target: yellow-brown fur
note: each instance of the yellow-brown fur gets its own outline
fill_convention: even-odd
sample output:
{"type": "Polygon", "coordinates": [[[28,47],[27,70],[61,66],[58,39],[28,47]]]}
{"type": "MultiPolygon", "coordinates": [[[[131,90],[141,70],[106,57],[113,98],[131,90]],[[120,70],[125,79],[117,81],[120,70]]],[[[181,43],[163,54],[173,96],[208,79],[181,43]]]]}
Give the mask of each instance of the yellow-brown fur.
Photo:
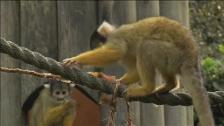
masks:
{"type": "MultiPolygon", "coordinates": [[[[53,90],[45,87],[40,93],[40,94],[36,100],[34,105],[33,106],[30,111],[29,118],[30,116],[29,123],[28,121],[29,126],[73,126],[73,122],[75,118],[75,107],[74,109],[75,106],[73,101],[69,99],[59,100],[61,101],[57,100],[54,96],[53,97],[50,90],[53,90]]],[[[52,89],[54,90],[56,90],[56,89],[52,89]]]]}
{"type": "MultiPolygon", "coordinates": [[[[192,94],[193,102],[198,113],[202,126],[214,126],[214,123],[206,91],[202,85],[202,81],[200,73],[199,60],[197,47],[193,38],[189,30],[176,21],[163,17],[152,17],[130,24],[124,25],[110,32],[107,36],[107,42],[102,46],[94,50],[83,53],[77,56],[64,61],[65,65],[69,65],[74,63],[78,63],[86,65],[102,66],[110,64],[117,61],[121,62],[122,65],[126,67],[127,73],[118,80],[127,85],[140,81],[140,85],[136,87],[129,86],[126,93],[127,97],[138,96],[143,96],[155,93],[162,93],[167,92],[176,87],[177,83],[176,79],[176,75],[180,75],[183,80],[183,84],[190,93],[192,94]],[[167,83],[163,86],[156,88],[155,81],[155,73],[156,69],[160,72],[163,78],[167,83]]],[[[98,30],[99,34],[100,30],[98,30]]]]}

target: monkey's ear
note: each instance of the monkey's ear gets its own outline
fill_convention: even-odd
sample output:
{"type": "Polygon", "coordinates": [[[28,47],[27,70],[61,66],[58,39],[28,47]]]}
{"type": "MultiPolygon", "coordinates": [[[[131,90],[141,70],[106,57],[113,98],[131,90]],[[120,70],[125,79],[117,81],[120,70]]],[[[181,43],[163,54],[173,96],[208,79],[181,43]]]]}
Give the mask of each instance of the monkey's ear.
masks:
{"type": "Polygon", "coordinates": [[[90,41],[90,48],[93,49],[97,48],[98,47],[106,42],[107,38],[101,35],[96,31],[98,30],[96,30],[91,34],[90,41]]]}
{"type": "Polygon", "coordinates": [[[107,35],[109,34],[115,30],[116,28],[112,25],[105,21],[99,26],[99,29],[98,27],[97,32],[101,35],[105,37],[109,36],[107,35]]]}

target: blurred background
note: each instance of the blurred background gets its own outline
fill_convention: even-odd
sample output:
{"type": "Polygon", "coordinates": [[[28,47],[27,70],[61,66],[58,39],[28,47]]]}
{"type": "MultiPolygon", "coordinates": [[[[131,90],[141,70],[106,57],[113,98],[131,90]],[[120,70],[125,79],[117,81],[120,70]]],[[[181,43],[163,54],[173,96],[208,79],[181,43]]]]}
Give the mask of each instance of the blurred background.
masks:
{"type": "MultiPolygon", "coordinates": [[[[89,39],[91,34],[101,22],[105,20],[117,26],[128,23],[131,23],[147,17],[158,16],[165,16],[177,20],[190,29],[191,29],[200,48],[202,59],[202,65],[205,85],[208,91],[224,90],[224,1],[170,1],[143,1],[139,0],[123,1],[102,1],[98,0],[94,1],[84,1],[0,1],[1,12],[0,15],[1,20],[0,25],[0,30],[1,36],[20,45],[41,53],[44,55],[55,59],[61,61],[65,58],[73,56],[85,51],[91,49],[92,45],[96,45],[99,43],[90,43],[89,39]]],[[[21,106],[28,95],[37,87],[42,84],[44,80],[36,77],[16,74],[0,73],[0,100],[1,104],[0,109],[0,122],[1,126],[22,126],[23,124],[21,113],[21,106]]],[[[193,126],[195,117],[192,106],[188,107],[179,106],[173,107],[165,105],[158,106],[136,102],[131,104],[132,117],[136,126],[193,126]]],[[[98,105],[79,91],[75,91],[74,98],[78,103],[77,109],[78,113],[73,126],[106,126],[108,117],[108,113],[109,107],[105,105],[98,105]]],[[[14,59],[4,54],[0,54],[1,66],[8,67],[30,69],[38,71],[43,71],[14,59]]],[[[117,126],[127,126],[127,110],[124,100],[119,99],[117,104],[116,123],[117,126]]],[[[124,71],[119,65],[114,65],[100,70],[113,75],[121,76],[124,71]]],[[[224,126],[224,108],[223,111],[214,114],[217,126],[224,126]]],[[[96,101],[99,99],[100,93],[87,88],[86,90],[96,101]]],[[[184,92],[184,89],[180,89],[179,92],[184,92]]]]}

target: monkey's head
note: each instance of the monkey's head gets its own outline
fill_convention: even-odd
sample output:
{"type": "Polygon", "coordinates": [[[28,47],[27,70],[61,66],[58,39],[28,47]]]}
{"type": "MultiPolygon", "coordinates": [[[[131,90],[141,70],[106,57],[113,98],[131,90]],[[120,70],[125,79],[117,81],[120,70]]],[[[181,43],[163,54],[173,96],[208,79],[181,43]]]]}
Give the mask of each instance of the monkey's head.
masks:
{"type": "Polygon", "coordinates": [[[107,36],[115,30],[116,28],[112,25],[105,21],[92,33],[92,34],[90,38],[90,48],[93,49],[98,47],[104,44],[107,40],[107,36]]]}
{"type": "Polygon", "coordinates": [[[52,95],[55,100],[60,101],[64,100],[70,97],[71,89],[73,86],[74,88],[74,84],[66,84],[60,81],[54,80],[49,80],[48,84],[45,84],[45,88],[49,88],[50,90],[51,95],[52,95]]]}

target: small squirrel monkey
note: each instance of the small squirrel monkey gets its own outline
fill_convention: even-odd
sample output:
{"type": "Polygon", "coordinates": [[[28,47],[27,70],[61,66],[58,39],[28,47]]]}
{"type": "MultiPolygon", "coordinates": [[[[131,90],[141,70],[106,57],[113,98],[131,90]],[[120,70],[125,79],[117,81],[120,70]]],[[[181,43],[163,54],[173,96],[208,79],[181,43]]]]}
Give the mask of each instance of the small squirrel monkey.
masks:
{"type": "Polygon", "coordinates": [[[53,80],[49,80],[50,83],[40,87],[35,90],[28,98],[25,102],[22,108],[23,112],[26,117],[25,118],[25,122],[27,126],[73,126],[73,122],[75,118],[75,103],[70,97],[71,88],[74,84],[65,84],[59,81],[53,80]]]}
{"type": "Polygon", "coordinates": [[[200,66],[198,50],[194,39],[189,30],[176,21],[174,20],[163,17],[152,17],[130,24],[123,25],[120,27],[116,28],[105,21],[97,30],[98,34],[105,38],[105,44],[91,51],[85,52],[77,56],[64,60],[64,65],[68,66],[74,64],[91,65],[100,67],[111,64],[118,61],[126,68],[127,72],[118,80],[122,83],[128,85],[132,84],[136,82],[140,82],[140,85],[135,87],[129,86],[126,93],[126,97],[140,96],[144,96],[156,93],[165,93],[176,87],[177,83],[176,79],[176,75],[179,75],[183,81],[183,85],[189,92],[192,96],[194,106],[198,114],[202,126],[214,126],[214,122],[211,111],[208,96],[206,90],[203,86],[203,83],[200,71],[200,66]],[[155,86],[155,73],[157,69],[161,74],[166,83],[165,85],[158,87],[155,86]]]}

